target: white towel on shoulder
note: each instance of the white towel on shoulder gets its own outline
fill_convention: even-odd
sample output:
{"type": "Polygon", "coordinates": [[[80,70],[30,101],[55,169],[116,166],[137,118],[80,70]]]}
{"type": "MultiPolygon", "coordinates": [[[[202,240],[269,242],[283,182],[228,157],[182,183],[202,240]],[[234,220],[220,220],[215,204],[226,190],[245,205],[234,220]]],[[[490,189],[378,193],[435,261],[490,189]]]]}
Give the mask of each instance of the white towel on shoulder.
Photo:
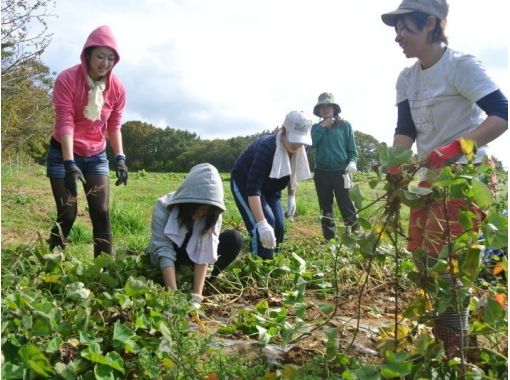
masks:
{"type": "Polygon", "coordinates": [[[290,184],[292,189],[295,189],[298,182],[311,178],[311,174],[307,157],[305,147],[303,146],[289,158],[289,155],[282,141],[282,131],[280,130],[276,136],[276,151],[273,159],[272,168],[269,177],[277,179],[285,176],[290,175],[290,184]]]}
{"type": "Polygon", "coordinates": [[[95,82],[87,75],[87,82],[90,88],[88,95],[88,102],[84,110],[84,114],[86,118],[92,121],[100,120],[102,108],[104,103],[103,91],[105,90],[106,86],[105,82],[103,80],[95,81],[95,82]]]}
{"type": "MultiPolygon", "coordinates": [[[[195,220],[191,237],[186,247],[186,251],[193,262],[197,264],[214,264],[218,259],[217,251],[219,242],[219,233],[221,229],[222,220],[221,215],[218,220],[212,231],[208,231],[204,234],[202,233],[204,226],[204,219],[202,218],[195,220]]],[[[183,225],[181,226],[178,219],[178,205],[173,207],[164,230],[164,234],[176,244],[181,247],[189,230],[183,225]]]]}

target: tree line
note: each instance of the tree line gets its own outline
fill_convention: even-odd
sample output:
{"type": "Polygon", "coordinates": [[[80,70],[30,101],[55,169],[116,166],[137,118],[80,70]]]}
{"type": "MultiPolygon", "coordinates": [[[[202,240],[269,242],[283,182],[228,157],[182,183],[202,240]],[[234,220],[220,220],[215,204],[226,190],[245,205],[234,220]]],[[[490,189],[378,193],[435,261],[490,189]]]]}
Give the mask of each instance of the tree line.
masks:
{"type": "MultiPolygon", "coordinates": [[[[5,159],[22,156],[30,158],[41,164],[45,162],[50,138],[53,128],[54,116],[51,99],[55,76],[41,60],[41,55],[50,43],[52,35],[48,30],[46,20],[52,16],[51,12],[54,2],[50,0],[4,0],[2,4],[1,82],[2,110],[1,128],[2,154],[5,159]]],[[[221,171],[230,171],[235,159],[258,137],[271,131],[266,131],[257,134],[221,139],[206,140],[199,137],[196,133],[167,127],[162,129],[140,121],[128,121],[122,126],[124,147],[130,170],[135,171],[140,170],[164,172],[186,172],[197,163],[208,162],[214,165],[221,171]]],[[[372,160],[376,159],[378,141],[371,136],[356,131],[359,154],[358,167],[362,170],[368,170],[372,160]]],[[[313,168],[313,152],[309,149],[308,154],[313,168]]]]}
{"type": "MultiPolygon", "coordinates": [[[[138,121],[130,121],[123,124],[122,131],[124,148],[128,161],[130,170],[141,170],[161,172],[186,172],[195,165],[202,162],[208,162],[217,167],[219,171],[224,172],[230,171],[236,158],[254,141],[262,135],[272,133],[268,131],[251,135],[234,137],[226,139],[214,139],[210,140],[202,139],[195,133],[184,130],[169,128],[158,128],[150,124],[138,121]]],[[[379,143],[375,138],[370,135],[355,131],[355,137],[358,147],[358,170],[368,171],[377,159],[379,143]]],[[[314,164],[313,148],[307,151],[311,168],[314,164]]]]}
{"type": "MultiPolygon", "coordinates": [[[[2,4],[1,80],[2,110],[1,126],[2,154],[4,159],[10,157],[27,156],[40,164],[44,164],[53,127],[54,115],[52,108],[51,98],[55,75],[41,60],[41,55],[51,41],[51,34],[47,31],[46,18],[51,16],[50,11],[53,1],[37,0],[4,0],[2,4]],[[33,34],[30,30],[38,30],[33,34]]],[[[210,140],[203,139],[193,132],[168,127],[163,129],[141,121],[128,121],[122,126],[124,146],[130,170],[134,171],[141,170],[163,172],[186,172],[197,163],[208,162],[224,172],[230,171],[235,159],[258,137],[271,131],[266,131],[252,135],[210,140]]],[[[355,137],[358,149],[358,170],[369,171],[373,164],[377,162],[379,143],[373,136],[355,130],[355,137]]],[[[313,148],[307,150],[311,169],[314,167],[313,148]]],[[[495,160],[499,168],[503,168],[500,160],[495,160]]]]}

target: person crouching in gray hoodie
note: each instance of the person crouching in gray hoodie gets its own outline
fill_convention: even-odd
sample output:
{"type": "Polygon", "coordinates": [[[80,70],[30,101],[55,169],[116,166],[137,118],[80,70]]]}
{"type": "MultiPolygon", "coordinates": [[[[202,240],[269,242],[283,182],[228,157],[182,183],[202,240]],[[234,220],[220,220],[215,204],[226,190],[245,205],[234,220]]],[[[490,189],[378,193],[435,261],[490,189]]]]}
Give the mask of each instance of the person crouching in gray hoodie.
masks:
{"type": "Polygon", "coordinates": [[[236,258],[242,248],[242,239],[240,233],[235,230],[228,230],[221,233],[222,218],[221,213],[225,211],[223,186],[220,175],[215,167],[207,163],[194,166],[178,189],[159,198],[153,210],[151,226],[151,239],[146,252],[150,255],[151,263],[161,269],[165,287],[169,290],[177,290],[175,268],[182,264],[194,264],[194,276],[191,297],[191,304],[198,309],[203,299],[202,293],[209,263],[215,265],[211,276],[216,276],[236,258]]]}

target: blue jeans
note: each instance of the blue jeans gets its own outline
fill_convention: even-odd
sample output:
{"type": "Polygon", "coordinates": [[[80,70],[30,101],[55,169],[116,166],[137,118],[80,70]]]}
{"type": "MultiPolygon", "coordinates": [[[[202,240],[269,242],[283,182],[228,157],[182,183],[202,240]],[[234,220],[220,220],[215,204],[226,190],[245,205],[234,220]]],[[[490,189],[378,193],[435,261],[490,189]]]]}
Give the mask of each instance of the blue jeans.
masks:
{"type": "MultiPolygon", "coordinates": [[[[250,236],[250,248],[251,252],[264,259],[272,259],[274,256],[274,251],[263,247],[260,241],[259,235],[257,231],[257,225],[251,209],[249,207],[247,195],[243,194],[238,187],[233,178],[231,178],[231,189],[237,206],[250,236]]],[[[261,194],[260,198],[263,212],[268,223],[273,227],[277,244],[283,243],[284,235],[284,215],[280,200],[281,196],[281,192],[269,194],[261,194]]]]}
{"type": "MultiPolygon", "coordinates": [[[[75,154],[74,159],[78,168],[82,171],[83,175],[102,175],[109,176],[109,160],[107,159],[106,150],[96,155],[88,157],[83,157],[75,154]]],[[[64,179],[65,173],[63,154],[58,142],[53,139],[51,140],[46,164],[47,168],[47,177],[57,179],[64,179]]]]}

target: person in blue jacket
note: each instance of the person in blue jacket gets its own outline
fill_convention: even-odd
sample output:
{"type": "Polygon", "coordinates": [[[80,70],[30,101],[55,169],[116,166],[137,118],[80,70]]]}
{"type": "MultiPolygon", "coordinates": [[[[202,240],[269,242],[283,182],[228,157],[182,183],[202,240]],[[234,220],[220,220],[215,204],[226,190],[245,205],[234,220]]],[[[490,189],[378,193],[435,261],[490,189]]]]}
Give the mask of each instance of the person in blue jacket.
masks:
{"type": "Polygon", "coordinates": [[[250,247],[252,252],[265,259],[273,259],[275,246],[284,240],[284,215],[280,200],[282,190],[288,186],[288,205],[287,216],[291,217],[295,215],[296,207],[295,194],[297,183],[311,177],[305,147],[311,145],[311,137],[310,133],[312,122],[304,116],[303,112],[293,111],[287,114],[282,128],[275,134],[260,137],[243,152],[234,163],[231,175],[231,188],[237,206],[244,221],[250,237],[250,247]]]}

